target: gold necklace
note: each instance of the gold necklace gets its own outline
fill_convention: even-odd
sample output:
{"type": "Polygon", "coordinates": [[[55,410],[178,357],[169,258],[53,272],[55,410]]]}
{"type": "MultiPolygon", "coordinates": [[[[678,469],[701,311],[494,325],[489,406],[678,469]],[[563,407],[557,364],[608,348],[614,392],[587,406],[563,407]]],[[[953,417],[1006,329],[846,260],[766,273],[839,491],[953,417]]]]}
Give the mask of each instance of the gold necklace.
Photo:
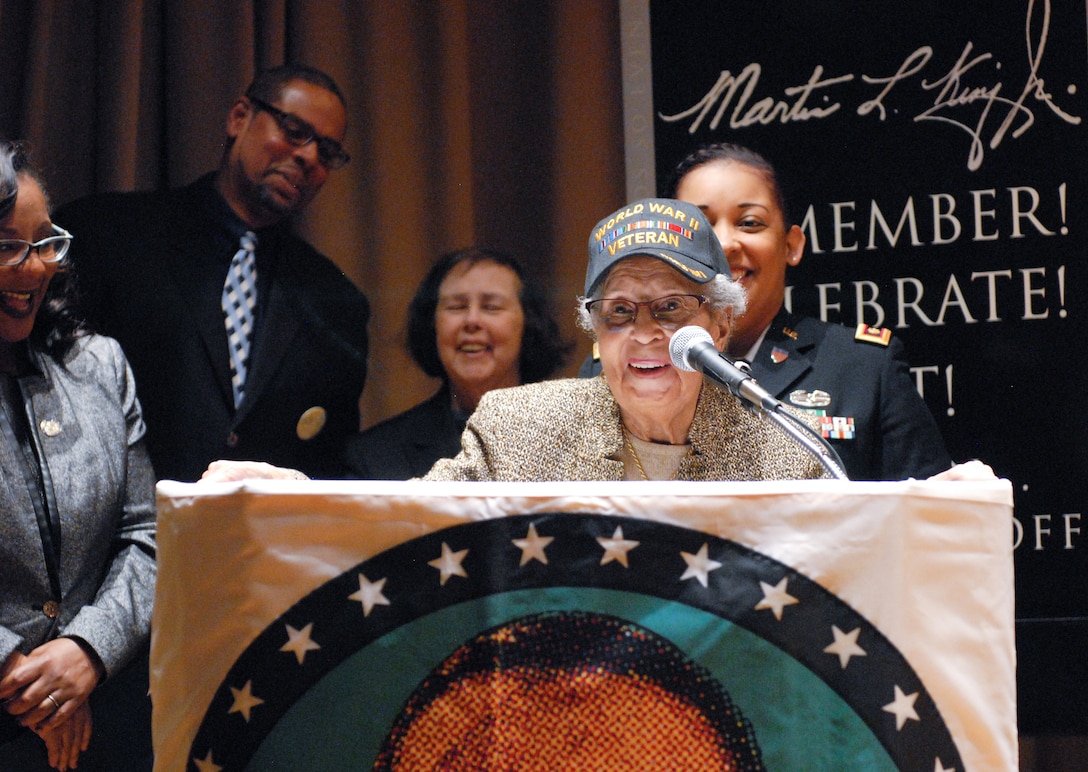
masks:
{"type": "MultiPolygon", "coordinates": [[[[624,438],[625,446],[635,464],[640,476],[643,481],[650,481],[645,471],[642,463],[632,441],[630,433],[625,425],[621,425],[624,438]]],[[[681,461],[671,475],[670,480],[676,480],[679,474],[682,463],[681,461]]],[[[687,451],[687,455],[691,454],[690,446],[687,451]]]]}
{"type": "Polygon", "coordinates": [[[623,434],[627,450],[630,454],[637,468],[641,478],[644,482],[649,480],[644,470],[643,466],[631,440],[629,433],[625,426],[623,428],[623,434]]]}

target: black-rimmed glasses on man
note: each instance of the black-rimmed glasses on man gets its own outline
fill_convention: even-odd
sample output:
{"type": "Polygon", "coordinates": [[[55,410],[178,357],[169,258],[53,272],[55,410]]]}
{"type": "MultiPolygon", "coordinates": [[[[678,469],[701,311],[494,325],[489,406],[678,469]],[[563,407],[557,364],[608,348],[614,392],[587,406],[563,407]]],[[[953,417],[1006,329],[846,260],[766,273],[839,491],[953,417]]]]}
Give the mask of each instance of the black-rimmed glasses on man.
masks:
{"type": "Polygon", "coordinates": [[[247,96],[248,100],[258,109],[267,112],[275,121],[289,143],[297,147],[302,147],[312,142],[316,142],[319,158],[322,164],[330,169],[340,169],[349,162],[350,157],[338,142],[330,138],[319,135],[311,124],[293,114],[284,111],[256,97],[247,96]]]}
{"type": "Polygon", "coordinates": [[[27,258],[32,250],[36,251],[41,262],[48,264],[60,263],[65,260],[73,237],[70,233],[56,225],[52,224],[53,235],[35,242],[30,242],[19,239],[6,239],[0,240],[0,267],[15,267],[21,265],[27,258]]]}

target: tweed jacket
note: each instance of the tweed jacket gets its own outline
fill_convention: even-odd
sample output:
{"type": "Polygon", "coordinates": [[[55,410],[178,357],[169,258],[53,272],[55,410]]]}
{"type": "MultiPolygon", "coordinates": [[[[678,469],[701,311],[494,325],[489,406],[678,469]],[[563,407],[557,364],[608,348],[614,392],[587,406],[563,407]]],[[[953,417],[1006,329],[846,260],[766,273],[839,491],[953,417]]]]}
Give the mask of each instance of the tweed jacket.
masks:
{"type": "MultiPolygon", "coordinates": [[[[60,598],[54,597],[31,493],[37,485],[27,480],[27,468],[10,431],[0,433],[0,662],[16,650],[25,653],[62,634],[78,637],[90,645],[113,676],[148,640],[156,576],[154,478],[143,442],[145,429],[131,373],[117,341],[98,335],[79,338],[61,365],[45,355],[31,355],[38,371],[18,378],[17,390],[32,406],[31,430],[47,467],[45,498],[52,498],[60,529],[59,572],[60,598]]],[[[26,408],[6,403],[7,415],[26,408]]]]}
{"type": "MultiPolygon", "coordinates": [[[[624,472],[621,451],[624,440],[619,408],[603,377],[549,381],[487,392],[470,418],[462,438],[462,452],[454,458],[439,460],[424,479],[429,480],[543,481],[586,480],[623,480],[624,472]]],[[[694,451],[680,463],[677,480],[776,480],[824,477],[823,466],[771,424],[748,412],[733,396],[704,383],[688,438],[694,451]]]]}
{"type": "Polygon", "coordinates": [[[197,481],[209,463],[217,459],[257,460],[299,469],[316,478],[337,476],[344,441],[359,430],[359,398],[366,379],[368,300],[332,262],[290,231],[286,222],[258,232],[259,319],[242,404],[235,410],[231,386],[228,347],[221,301],[224,276],[238,242],[209,209],[214,177],[208,175],[188,186],[168,191],[96,194],[60,208],[53,219],[74,234],[71,257],[82,294],[83,307],[97,331],[118,339],[133,369],[148,430],[147,443],[158,478],[197,481]]]}

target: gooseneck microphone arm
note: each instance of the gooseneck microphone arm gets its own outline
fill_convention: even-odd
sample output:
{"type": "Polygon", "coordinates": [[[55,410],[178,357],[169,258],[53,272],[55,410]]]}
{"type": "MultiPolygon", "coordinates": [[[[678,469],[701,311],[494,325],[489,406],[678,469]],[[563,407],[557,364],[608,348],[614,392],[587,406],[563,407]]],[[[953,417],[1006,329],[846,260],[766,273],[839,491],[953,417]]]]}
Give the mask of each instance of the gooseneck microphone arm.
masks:
{"type": "Polygon", "coordinates": [[[681,370],[701,373],[711,382],[735,395],[748,410],[771,421],[795,441],[811,453],[835,479],[848,479],[841,459],[833,448],[807,424],[785,409],[782,403],[760,386],[752,376],[746,363],[738,364],[717,350],[709,333],[699,326],[686,326],[675,332],[670,342],[670,355],[673,365],[681,370]]]}

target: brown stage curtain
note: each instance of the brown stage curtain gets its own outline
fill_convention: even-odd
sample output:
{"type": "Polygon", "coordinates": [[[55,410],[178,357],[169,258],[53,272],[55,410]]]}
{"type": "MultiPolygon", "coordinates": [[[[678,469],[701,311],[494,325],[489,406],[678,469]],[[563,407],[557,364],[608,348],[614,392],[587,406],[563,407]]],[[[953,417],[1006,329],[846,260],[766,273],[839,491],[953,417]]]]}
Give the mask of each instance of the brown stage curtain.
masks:
{"type": "Polygon", "coordinates": [[[28,139],[57,204],[93,191],[143,189],[186,183],[219,163],[226,111],[258,69],[290,61],[306,62],[331,73],[348,97],[350,166],[333,174],[322,193],[296,224],[300,233],[333,259],[372,302],[370,373],[362,400],[364,427],[407,408],[431,394],[437,384],[419,373],[404,350],[404,321],[409,298],[431,261],[443,252],[476,243],[517,254],[547,287],[565,333],[580,344],[565,374],[573,374],[590,343],[574,326],[574,299],[583,286],[587,234],[597,219],[623,203],[624,183],[618,0],[436,0],[238,0],[0,0],[0,137],[28,139]]]}

